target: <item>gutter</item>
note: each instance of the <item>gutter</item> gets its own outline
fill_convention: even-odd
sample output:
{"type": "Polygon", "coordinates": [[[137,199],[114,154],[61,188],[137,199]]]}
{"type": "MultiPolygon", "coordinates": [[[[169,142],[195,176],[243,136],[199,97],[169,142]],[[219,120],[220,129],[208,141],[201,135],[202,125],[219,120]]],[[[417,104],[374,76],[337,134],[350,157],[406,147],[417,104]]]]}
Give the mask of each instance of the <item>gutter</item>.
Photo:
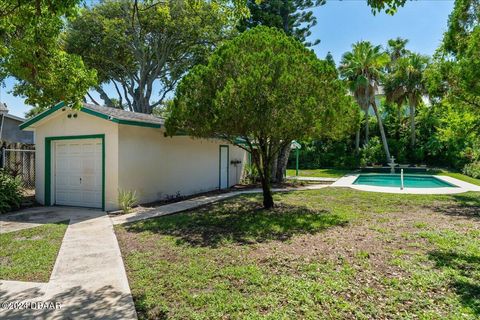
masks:
{"type": "Polygon", "coordinates": [[[0,142],[2,139],[3,128],[4,124],[5,114],[2,114],[2,120],[0,126],[0,142]]]}

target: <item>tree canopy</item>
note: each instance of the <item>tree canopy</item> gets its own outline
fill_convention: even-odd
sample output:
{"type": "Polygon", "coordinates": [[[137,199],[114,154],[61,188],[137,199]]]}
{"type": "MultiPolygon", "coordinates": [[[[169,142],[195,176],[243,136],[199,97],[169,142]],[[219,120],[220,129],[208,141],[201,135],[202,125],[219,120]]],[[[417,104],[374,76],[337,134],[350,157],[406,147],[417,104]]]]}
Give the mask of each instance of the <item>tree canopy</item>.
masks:
{"type": "Polygon", "coordinates": [[[105,0],[96,5],[82,9],[79,15],[69,23],[66,34],[67,52],[80,55],[88,67],[97,70],[99,83],[95,87],[107,106],[117,106],[138,112],[151,113],[153,108],[162,104],[165,98],[175,87],[177,82],[192,66],[203,62],[208,54],[220,43],[231,36],[236,22],[246,13],[246,8],[242,11],[236,1],[200,1],[195,0],[148,2],[133,2],[128,0],[112,1],[105,0]],[[111,97],[103,87],[109,84],[114,86],[116,94],[111,97]]]}
{"type": "Polygon", "coordinates": [[[312,42],[306,40],[311,34],[311,28],[316,25],[317,20],[310,8],[326,4],[326,0],[266,0],[262,1],[254,0],[248,0],[247,4],[251,14],[240,22],[239,30],[242,31],[261,25],[276,28],[283,31],[288,35],[294,37],[308,46],[312,46],[317,44],[321,41],[318,38],[312,42]]]}
{"type": "Polygon", "coordinates": [[[398,9],[399,8],[404,6],[407,1],[408,0],[367,0],[368,5],[371,7],[374,13],[381,11],[385,11],[387,14],[391,14],[392,15],[396,13],[398,9]]]}
{"type": "Polygon", "coordinates": [[[180,129],[195,137],[217,137],[236,143],[240,137],[244,142],[243,148],[250,152],[259,171],[264,193],[264,206],[270,209],[273,205],[270,188],[270,172],[272,161],[281,148],[282,142],[318,135],[334,135],[345,129],[351,110],[346,90],[337,75],[335,68],[329,63],[323,60],[319,60],[313,52],[307,49],[298,41],[273,28],[257,27],[243,33],[219,48],[208,60],[208,64],[195,66],[181,82],[177,90],[173,108],[166,124],[168,133],[172,135],[180,129]]]}
{"type": "Polygon", "coordinates": [[[26,97],[26,103],[40,108],[50,106],[61,100],[71,103],[75,103],[82,99],[89,87],[95,83],[95,72],[86,69],[81,58],[77,56],[67,54],[64,50],[62,39],[60,38],[65,18],[73,14],[76,6],[79,1],[75,0],[59,1],[55,0],[49,1],[36,0],[12,1],[0,0],[0,35],[1,39],[0,50],[0,80],[13,76],[17,81],[13,90],[14,95],[26,97]]]}
{"type": "Polygon", "coordinates": [[[453,102],[462,104],[470,107],[480,112],[480,75],[480,0],[457,0],[453,11],[449,18],[448,29],[444,36],[442,45],[437,51],[434,57],[433,62],[427,72],[427,84],[431,95],[438,99],[444,98],[453,102]]]}

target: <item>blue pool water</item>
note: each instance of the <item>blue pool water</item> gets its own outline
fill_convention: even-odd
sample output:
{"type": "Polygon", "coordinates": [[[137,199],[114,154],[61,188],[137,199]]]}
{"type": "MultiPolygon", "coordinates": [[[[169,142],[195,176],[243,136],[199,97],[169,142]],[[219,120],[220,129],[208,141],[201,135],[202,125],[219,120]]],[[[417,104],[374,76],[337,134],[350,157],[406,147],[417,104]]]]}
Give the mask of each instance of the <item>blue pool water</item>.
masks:
{"type": "MultiPolygon", "coordinates": [[[[366,185],[384,187],[401,187],[401,182],[399,174],[362,174],[355,180],[353,184],[358,185],[366,185]]],[[[404,175],[404,188],[435,188],[456,187],[456,186],[432,176],[424,175],[404,175]]]]}

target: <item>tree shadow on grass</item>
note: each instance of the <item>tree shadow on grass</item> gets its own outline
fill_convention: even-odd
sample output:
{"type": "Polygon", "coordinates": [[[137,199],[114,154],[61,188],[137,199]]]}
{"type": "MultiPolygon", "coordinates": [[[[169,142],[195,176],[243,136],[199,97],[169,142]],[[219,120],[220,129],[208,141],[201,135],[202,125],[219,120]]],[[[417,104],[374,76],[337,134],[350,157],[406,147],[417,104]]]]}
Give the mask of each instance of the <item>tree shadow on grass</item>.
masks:
{"type": "Polygon", "coordinates": [[[130,232],[151,232],[176,237],[179,244],[186,243],[192,246],[209,247],[217,247],[223,243],[228,242],[245,245],[272,240],[285,241],[298,234],[312,234],[333,226],[347,224],[347,220],[326,210],[313,210],[306,207],[288,205],[280,203],[273,210],[265,210],[261,208],[259,202],[241,197],[179,214],[141,221],[127,225],[125,229],[130,232]]]}
{"type": "Polygon", "coordinates": [[[450,204],[446,205],[442,205],[435,208],[437,212],[438,211],[444,214],[451,216],[460,216],[472,219],[479,220],[480,218],[480,193],[467,193],[463,194],[458,194],[452,195],[453,200],[454,198],[455,204],[453,205],[450,204]]]}
{"type": "Polygon", "coordinates": [[[95,290],[85,288],[81,286],[76,286],[65,290],[52,296],[45,296],[44,292],[34,287],[16,292],[10,292],[0,287],[0,298],[1,302],[43,302],[47,303],[51,302],[60,304],[60,309],[48,308],[6,308],[0,309],[0,317],[2,320],[31,319],[106,319],[104,320],[136,319],[136,314],[131,295],[116,290],[110,286],[104,286],[95,290]]]}
{"type": "Polygon", "coordinates": [[[429,258],[435,262],[437,267],[444,269],[449,269],[453,271],[453,273],[450,285],[455,292],[459,295],[461,303],[472,310],[476,315],[480,316],[480,256],[461,254],[450,251],[434,251],[429,253],[429,258]]]}

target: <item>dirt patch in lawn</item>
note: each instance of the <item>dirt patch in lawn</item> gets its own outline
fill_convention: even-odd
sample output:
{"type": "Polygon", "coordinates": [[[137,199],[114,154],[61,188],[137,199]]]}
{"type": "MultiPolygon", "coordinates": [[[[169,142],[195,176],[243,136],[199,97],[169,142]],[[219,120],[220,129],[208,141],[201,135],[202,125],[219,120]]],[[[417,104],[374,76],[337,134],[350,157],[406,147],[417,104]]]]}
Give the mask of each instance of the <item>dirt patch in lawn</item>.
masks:
{"type": "Polygon", "coordinates": [[[477,194],[467,194],[464,199],[447,196],[417,196],[377,195],[349,190],[329,188],[305,193],[297,192],[277,196],[277,209],[270,211],[260,210],[257,196],[245,196],[197,209],[191,212],[138,222],[116,228],[130,283],[140,318],[157,318],[161,315],[175,319],[194,318],[347,318],[440,318],[457,317],[474,319],[480,315],[480,300],[475,293],[480,284],[480,223],[471,212],[480,209],[476,204],[477,194]]]}

